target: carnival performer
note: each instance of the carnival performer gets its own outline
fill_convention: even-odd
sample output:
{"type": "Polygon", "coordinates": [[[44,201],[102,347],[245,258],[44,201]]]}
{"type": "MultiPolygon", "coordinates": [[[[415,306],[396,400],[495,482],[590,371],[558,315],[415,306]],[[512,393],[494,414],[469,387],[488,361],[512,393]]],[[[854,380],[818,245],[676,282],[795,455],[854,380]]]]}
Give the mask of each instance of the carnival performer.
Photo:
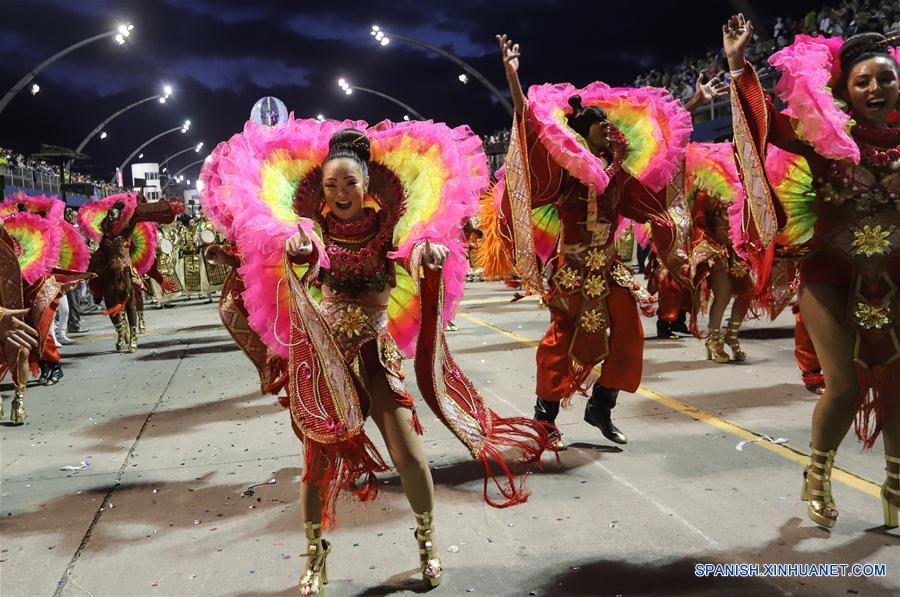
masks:
{"type": "Polygon", "coordinates": [[[748,359],[738,340],[739,329],[752,304],[756,288],[749,261],[742,248],[742,210],[744,202],[744,189],[739,176],[732,145],[728,143],[690,143],[687,148],[685,171],[686,194],[692,212],[691,275],[695,287],[699,288],[698,301],[706,303],[699,297],[711,293],[706,344],[707,359],[717,363],[742,362],[748,359]],[[733,298],[731,313],[724,333],[721,329],[722,319],[733,298]],[[731,356],[723,349],[727,345],[731,352],[731,356]]]}
{"type": "MultiPolygon", "coordinates": [[[[109,315],[117,332],[116,350],[133,352],[137,350],[140,318],[138,309],[140,297],[136,296],[142,287],[139,273],[135,266],[133,251],[138,243],[135,231],[144,224],[151,226],[160,223],[171,223],[177,212],[165,201],[151,203],[139,201],[135,194],[116,194],[97,202],[84,204],[79,211],[79,227],[87,237],[99,243],[99,247],[91,257],[89,270],[98,276],[90,286],[96,301],[103,300],[106,306],[105,314],[109,315]]],[[[144,239],[141,253],[151,264],[156,252],[152,240],[144,239]]],[[[154,233],[145,228],[145,233],[154,237],[154,233]]]]}
{"type": "MultiPolygon", "coordinates": [[[[16,424],[26,423],[24,396],[29,370],[35,374],[40,369],[40,385],[53,385],[63,378],[62,360],[52,330],[61,298],[81,280],[90,277],[73,269],[85,267],[87,249],[74,228],[63,219],[64,203],[55,197],[29,196],[17,192],[0,204],[0,217],[3,221],[4,231],[14,247],[21,280],[21,301],[15,298],[12,302],[28,309],[27,322],[37,333],[37,345],[24,362],[10,360],[0,365],[3,369],[12,371],[16,390],[11,419],[16,424]]],[[[10,291],[8,296],[13,296],[16,292],[10,291]]],[[[11,281],[16,279],[11,272],[11,281]]]]}
{"type": "Polygon", "coordinates": [[[422,431],[400,369],[404,353],[414,356],[418,385],[427,404],[485,467],[485,497],[493,506],[507,506],[524,501],[528,494],[502,459],[500,448],[515,447],[530,461],[538,459],[547,442],[547,427],[528,418],[503,419],[486,407],[472,384],[453,361],[443,336],[444,324],[460,300],[468,264],[461,224],[476,211],[478,197],[488,179],[481,141],[466,127],[451,128],[431,122],[381,123],[373,127],[359,121],[290,120],[272,128],[248,122],[243,132],[217,148],[204,165],[203,211],[227,238],[236,240],[247,320],[272,351],[287,361],[289,407],[294,428],[304,445],[305,466],[301,484],[301,508],[308,540],[307,565],[300,581],[300,595],[320,595],[327,580],[326,559],[333,549],[321,531],[334,523],[336,498],[350,489],[364,503],[378,496],[376,473],[389,469],[362,428],[370,415],[381,432],[414,514],[422,577],[427,586],[438,586],[444,574],[433,536],[434,491],[430,472],[417,434],[422,431]],[[487,482],[492,477],[502,496],[499,500],[489,495],[487,482]],[[499,463],[506,481],[496,479],[490,462],[499,463]]]}
{"type": "MultiPolygon", "coordinates": [[[[30,310],[24,306],[23,291],[23,281],[17,253],[17,243],[7,232],[3,221],[0,221],[0,353],[2,360],[0,367],[0,380],[10,371],[14,388],[14,396],[11,406],[11,421],[20,424],[25,422],[24,400],[29,372],[29,354],[39,347],[38,331],[26,323],[30,310]]],[[[4,416],[3,407],[0,400],[0,417],[4,416]]]]}
{"type": "MultiPolygon", "coordinates": [[[[612,88],[599,81],[579,90],[569,84],[532,86],[526,99],[519,81],[519,47],[504,36],[497,36],[515,107],[514,131],[505,168],[503,210],[512,227],[512,260],[527,292],[538,293],[542,288],[530,217],[532,208],[553,204],[557,208],[561,225],[559,243],[552,258],[550,288],[545,296],[552,317],[551,325],[538,347],[535,419],[555,423],[561,402],[567,403],[576,392],[592,391],[585,409],[585,421],[599,428],[609,440],[623,445],[628,439],[612,422],[611,413],[620,390],[635,392],[641,380],[643,337],[637,302],[649,313],[652,300],[616,255],[613,239],[621,215],[640,223],[651,221],[655,243],[673,275],[680,275],[686,265],[683,236],[690,222],[683,204],[683,181],[674,175],[680,169],[692,124],[689,113],[663,89],[612,88]],[[599,377],[593,368],[603,363],[599,377]]],[[[565,449],[560,435],[554,436],[554,448],[565,449]]]]}
{"type": "Polygon", "coordinates": [[[807,253],[800,266],[799,307],[822,367],[826,387],[813,412],[810,463],[804,472],[802,499],[808,501],[808,516],[820,526],[833,527],[839,515],[832,493],[831,474],[837,449],[856,418],[856,434],[868,448],[883,431],[887,477],[881,489],[885,526],[897,527],[900,501],[900,364],[900,306],[897,295],[900,273],[900,135],[897,125],[898,80],[897,53],[879,33],[860,34],[847,39],[798,36],[792,45],[771,56],[770,63],[783,74],[775,90],[788,105],[783,113],[777,112],[762,90],[753,67],[745,61],[746,47],[753,34],[753,25],[739,13],[723,25],[723,45],[732,75],[732,101],[736,150],[747,190],[748,238],[764,285],[776,241],[785,245],[802,244],[807,253]],[[765,158],[769,143],[804,158],[811,174],[810,200],[787,205],[772,193],[766,179],[765,158]]]}

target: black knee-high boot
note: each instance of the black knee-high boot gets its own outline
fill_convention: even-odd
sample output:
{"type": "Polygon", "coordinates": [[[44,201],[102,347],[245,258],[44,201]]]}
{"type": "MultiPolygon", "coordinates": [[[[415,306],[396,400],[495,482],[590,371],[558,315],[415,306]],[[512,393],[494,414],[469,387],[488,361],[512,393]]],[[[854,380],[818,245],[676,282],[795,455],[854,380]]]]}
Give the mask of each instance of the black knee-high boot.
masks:
{"type": "Polygon", "coordinates": [[[602,434],[611,441],[618,444],[627,444],[627,438],[613,423],[611,419],[611,410],[615,407],[619,390],[612,389],[604,387],[599,384],[595,384],[585,409],[584,420],[590,424],[600,429],[602,434]]]}
{"type": "MultiPolygon", "coordinates": [[[[534,411],[534,419],[540,421],[553,425],[560,410],[560,401],[546,401],[537,396],[534,411]]],[[[555,430],[550,433],[548,445],[548,449],[555,451],[561,451],[567,449],[561,438],[561,434],[555,430]]]]}

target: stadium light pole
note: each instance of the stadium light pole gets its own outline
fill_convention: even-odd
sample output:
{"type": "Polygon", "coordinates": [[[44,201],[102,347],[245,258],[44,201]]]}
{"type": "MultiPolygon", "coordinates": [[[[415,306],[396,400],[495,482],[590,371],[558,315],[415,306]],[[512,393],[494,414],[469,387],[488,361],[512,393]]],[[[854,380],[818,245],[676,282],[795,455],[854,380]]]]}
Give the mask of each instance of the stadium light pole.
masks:
{"type": "MultiPolygon", "coordinates": [[[[89,142],[99,133],[108,126],[109,123],[126,112],[145,103],[156,100],[164,104],[172,94],[173,90],[171,86],[165,85],[160,93],[148,97],[135,102],[111,114],[96,126],[80,143],[76,148],[76,152],[80,153],[89,142]]],[[[69,170],[73,163],[73,159],[66,164],[66,169],[69,170]]]]}
{"type": "MultiPolygon", "coordinates": [[[[186,133],[190,130],[191,122],[190,120],[186,120],[183,124],[163,132],[151,138],[142,144],[137,148],[121,163],[117,169],[117,172],[122,171],[127,164],[146,147],[155,141],[169,134],[180,131],[182,134],[186,133]]],[[[116,174],[114,173],[110,181],[115,183],[116,174]]]]}
{"type": "Polygon", "coordinates": [[[169,179],[163,187],[162,192],[166,190],[171,183],[175,179],[184,172],[189,169],[197,166],[204,163],[207,160],[205,158],[193,162],[184,167],[169,178],[169,179]]]}
{"type": "Polygon", "coordinates": [[[172,155],[158,165],[160,169],[160,172],[162,172],[162,168],[171,160],[192,150],[199,154],[204,145],[203,141],[191,146],[172,155]]]}
{"type": "MultiPolygon", "coordinates": [[[[39,73],[52,64],[69,53],[82,47],[105,38],[113,38],[118,45],[122,45],[135,27],[129,23],[119,24],[115,29],[83,40],[69,46],[53,55],[36,66],[10,88],[0,101],[0,115],[13,98],[33,80],[39,73]]],[[[39,92],[40,87],[36,83],[32,88],[32,94],[39,92]]]]}
{"type": "Polygon", "coordinates": [[[338,80],[338,85],[346,95],[351,95],[355,91],[359,91],[369,93],[381,97],[390,101],[401,107],[419,120],[427,120],[424,116],[407,104],[394,97],[379,91],[350,84],[346,79],[342,78],[338,80]]]}
{"type": "Polygon", "coordinates": [[[450,60],[465,71],[465,73],[474,77],[487,88],[497,99],[512,118],[513,114],[513,107],[507,98],[488,80],[478,71],[473,67],[453,54],[439,47],[417,39],[406,36],[389,33],[381,28],[377,25],[373,25],[370,31],[370,35],[373,36],[380,46],[385,47],[389,45],[391,41],[395,39],[428,49],[450,60]]]}

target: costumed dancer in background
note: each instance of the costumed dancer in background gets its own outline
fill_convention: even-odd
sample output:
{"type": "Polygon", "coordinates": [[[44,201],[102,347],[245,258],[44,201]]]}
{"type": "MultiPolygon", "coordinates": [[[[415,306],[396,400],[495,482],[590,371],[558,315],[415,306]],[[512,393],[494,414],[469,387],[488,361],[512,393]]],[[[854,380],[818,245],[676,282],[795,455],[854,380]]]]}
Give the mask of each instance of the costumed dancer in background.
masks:
{"type": "MultiPolygon", "coordinates": [[[[10,236],[6,230],[3,220],[0,220],[0,353],[2,360],[0,367],[0,379],[4,378],[7,372],[11,372],[14,389],[14,396],[11,406],[11,419],[14,423],[21,424],[25,422],[24,400],[29,372],[29,354],[39,347],[38,332],[26,323],[30,310],[25,306],[23,296],[23,281],[17,251],[22,246],[10,236]]],[[[0,417],[3,417],[3,406],[0,400],[0,417]]]]}
{"type": "MultiPolygon", "coordinates": [[[[19,425],[26,422],[24,396],[28,370],[35,374],[40,370],[39,384],[52,386],[63,378],[62,362],[52,330],[61,298],[81,280],[90,277],[83,273],[60,268],[59,266],[84,267],[86,249],[71,226],[63,220],[64,203],[54,197],[39,196],[35,197],[17,194],[0,204],[0,215],[3,219],[4,232],[11,241],[18,261],[18,269],[23,283],[21,305],[29,310],[25,321],[37,332],[37,347],[30,352],[22,370],[23,363],[8,361],[0,366],[12,370],[16,394],[10,419],[19,425]]],[[[16,295],[11,291],[8,296],[16,295]]]]}
{"type": "Polygon", "coordinates": [[[786,247],[807,237],[807,255],[800,264],[800,311],[822,366],[826,387],[813,412],[810,461],[805,471],[802,498],[808,501],[808,517],[821,526],[833,527],[839,515],[832,493],[831,476],[836,451],[856,418],[856,434],[868,448],[883,431],[887,477],[881,490],[885,526],[897,527],[900,501],[900,307],[897,294],[900,276],[900,132],[897,126],[898,84],[897,52],[881,34],[865,33],[847,39],[798,36],[792,45],[771,56],[770,63],[783,74],[775,90],[788,105],[784,113],[777,112],[763,91],[753,67],[746,62],[745,52],[753,33],[752,24],[739,14],[723,25],[723,44],[732,74],[732,103],[736,150],[747,191],[747,231],[764,285],[777,237],[786,247]],[[812,178],[810,200],[789,206],[771,192],[765,166],[768,143],[805,158],[812,178]]]}
{"type": "MultiPolygon", "coordinates": [[[[613,239],[620,215],[638,222],[651,221],[655,243],[674,276],[687,266],[681,235],[691,223],[683,205],[683,181],[674,175],[680,169],[691,128],[691,117],[678,101],[662,89],[612,88],[599,81],[579,90],[569,84],[532,86],[526,101],[518,76],[520,50],[503,36],[498,36],[505,69],[517,113],[505,169],[505,185],[502,210],[512,226],[512,261],[528,293],[542,292],[542,283],[532,236],[531,209],[554,203],[562,224],[548,293],[544,296],[551,312],[551,325],[538,347],[535,419],[553,424],[562,402],[568,402],[576,392],[592,391],[585,409],[585,421],[598,427],[606,438],[616,443],[626,444],[626,436],[613,424],[610,416],[620,390],[636,392],[642,374],[643,336],[637,303],[650,313],[652,298],[635,282],[631,271],[617,259],[613,239]],[[593,368],[602,363],[599,379],[593,368]]],[[[565,448],[558,434],[554,439],[555,449],[565,448]]]]}
{"type": "Polygon", "coordinates": [[[165,201],[151,203],[139,202],[134,194],[117,194],[100,201],[83,205],[79,211],[79,227],[86,236],[100,243],[99,247],[91,257],[89,270],[98,276],[90,285],[96,301],[103,300],[106,306],[105,314],[109,315],[117,332],[116,350],[135,352],[137,348],[139,318],[138,313],[138,299],[135,295],[135,288],[141,288],[140,278],[132,262],[133,235],[135,228],[142,222],[171,223],[177,212],[165,201]]]}
{"type": "Polygon", "coordinates": [[[658,295],[657,322],[656,320],[657,337],[661,339],[675,339],[682,338],[675,332],[690,335],[687,323],[687,315],[692,311],[693,299],[693,294],[690,287],[686,287],[678,278],[669,274],[667,269],[657,255],[650,236],[650,231],[646,225],[634,224],[632,229],[639,251],[643,247],[647,248],[645,264],[643,269],[649,293],[658,295]]]}
{"type": "MultiPolygon", "coordinates": [[[[707,304],[706,296],[712,293],[706,342],[707,359],[717,363],[744,362],[749,356],[742,350],[738,337],[739,329],[752,304],[756,287],[756,283],[742,243],[742,218],[745,193],[738,171],[731,143],[692,143],[688,146],[685,165],[686,196],[691,207],[693,239],[690,250],[690,263],[691,277],[698,292],[698,303],[707,304]],[[731,313],[725,331],[720,330],[723,317],[733,298],[731,313]],[[731,356],[723,349],[727,345],[731,352],[731,356]]],[[[700,304],[693,307],[696,314],[700,304]]]]}
{"type": "Polygon", "coordinates": [[[486,468],[485,496],[492,505],[505,506],[525,501],[527,494],[502,459],[501,448],[517,447],[528,461],[538,459],[547,442],[547,428],[528,418],[503,419],[487,408],[471,383],[452,360],[443,337],[444,324],[460,300],[468,263],[460,224],[474,213],[488,176],[481,142],[466,126],[453,129],[429,122],[381,123],[371,128],[359,121],[327,122],[291,119],[273,128],[247,123],[244,132],[219,147],[204,167],[203,210],[227,238],[236,238],[247,320],[271,351],[287,360],[289,407],[294,428],[304,445],[305,463],[301,486],[301,505],[308,541],[307,566],[300,580],[301,595],[320,594],[327,580],[326,559],[333,547],[321,534],[333,522],[336,497],[350,490],[362,501],[374,500],[378,492],[377,472],[389,470],[362,428],[370,414],[382,434],[415,516],[423,582],[433,587],[442,580],[442,567],[433,539],[433,484],[417,433],[422,432],[400,368],[404,353],[415,356],[417,383],[428,405],[486,468]],[[493,478],[502,495],[498,501],[488,496],[487,479],[493,478]],[[495,478],[490,462],[498,462],[506,477],[504,483],[495,478]]]}
{"type": "MultiPolygon", "coordinates": [[[[638,244],[638,270],[644,272],[648,280],[648,289],[651,293],[658,292],[657,329],[657,337],[663,339],[676,339],[681,337],[677,334],[693,335],[696,331],[696,322],[693,316],[689,327],[687,321],[688,314],[694,314],[694,290],[691,286],[685,285],[683,277],[670,275],[665,265],[658,257],[652,242],[650,226],[646,225],[633,224],[632,228],[638,244]]],[[[716,78],[707,81],[704,72],[697,75],[695,86],[695,94],[684,105],[685,109],[692,114],[711,103],[716,98],[726,96],[728,92],[728,85],[716,78]]],[[[689,203],[690,197],[686,188],[686,198],[689,203]]],[[[686,246],[685,251],[690,253],[690,247],[686,246]]],[[[686,238],[689,246],[692,238],[686,238]]],[[[689,180],[685,178],[686,183],[689,187],[689,180]]]]}
{"type": "MultiPolygon", "coordinates": [[[[768,300],[771,320],[776,319],[772,315],[788,304],[796,294],[799,284],[799,262],[810,252],[808,244],[812,237],[816,216],[815,211],[809,208],[815,201],[815,192],[809,165],[803,157],[783,150],[769,143],[766,150],[766,175],[778,202],[789,216],[784,230],[776,237],[773,270],[768,285],[770,289],[787,288],[780,296],[767,292],[760,295],[768,300]]],[[[823,372],[811,338],[801,315],[799,303],[794,303],[791,308],[795,318],[794,338],[795,342],[795,357],[804,385],[808,391],[819,395],[824,392],[825,384],[823,372]]]]}

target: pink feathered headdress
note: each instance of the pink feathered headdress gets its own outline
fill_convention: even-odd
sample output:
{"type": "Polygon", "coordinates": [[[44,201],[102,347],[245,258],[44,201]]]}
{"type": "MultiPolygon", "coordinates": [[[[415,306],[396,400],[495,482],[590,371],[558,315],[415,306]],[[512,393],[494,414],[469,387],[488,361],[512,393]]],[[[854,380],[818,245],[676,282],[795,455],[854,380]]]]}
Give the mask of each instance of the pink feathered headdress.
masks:
{"type": "MultiPolygon", "coordinates": [[[[817,153],[827,158],[848,160],[859,164],[860,149],[850,134],[850,129],[853,123],[850,116],[834,96],[831,90],[841,71],[839,56],[843,41],[840,37],[812,37],[805,35],[797,35],[793,43],[772,55],[769,60],[770,64],[781,72],[781,77],[774,90],[787,105],[784,113],[797,121],[797,133],[814,147],[817,153]]],[[[900,49],[892,47],[891,52],[896,60],[900,60],[900,49]]]]}
{"type": "Polygon", "coordinates": [[[584,139],[567,124],[566,118],[571,112],[569,97],[580,94],[584,106],[599,106],[605,110],[610,120],[623,134],[630,145],[622,167],[653,191],[658,191],[666,185],[681,165],[692,128],[690,113],[666,90],[652,87],[632,88],[613,88],[601,82],[595,82],[579,90],[569,83],[532,86],[528,93],[532,122],[542,143],[555,161],[584,184],[602,194],[609,182],[609,177],[599,159],[590,152],[584,139]]]}

